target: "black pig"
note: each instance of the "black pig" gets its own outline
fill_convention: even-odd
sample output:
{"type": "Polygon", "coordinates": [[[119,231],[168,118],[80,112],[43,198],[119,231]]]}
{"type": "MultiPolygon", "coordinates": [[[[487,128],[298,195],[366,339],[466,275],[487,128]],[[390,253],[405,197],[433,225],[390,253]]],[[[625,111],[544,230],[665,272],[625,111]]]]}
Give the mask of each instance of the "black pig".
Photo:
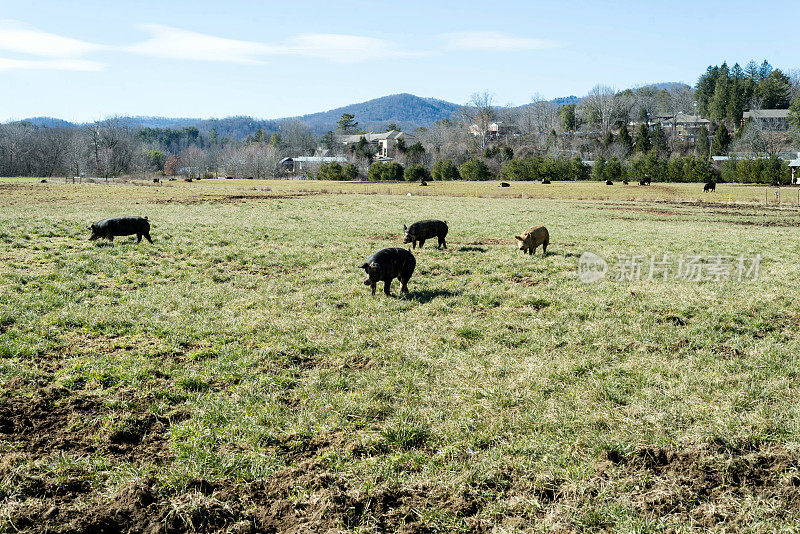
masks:
{"type": "Polygon", "coordinates": [[[91,225],[89,228],[92,232],[89,240],[95,240],[99,238],[105,238],[111,241],[117,236],[137,235],[137,244],[141,241],[142,235],[151,243],[153,243],[149,234],[150,229],[150,225],[147,217],[120,217],[105,219],[91,225]]]}
{"type": "Polygon", "coordinates": [[[416,248],[417,241],[421,249],[426,239],[430,239],[434,237],[438,237],[438,244],[437,248],[442,247],[446,249],[445,237],[448,231],[448,227],[446,221],[432,220],[426,220],[413,223],[410,227],[403,226],[404,236],[404,243],[412,243],[412,248],[416,248]]]}
{"type": "Polygon", "coordinates": [[[400,248],[387,248],[378,251],[368,258],[361,267],[365,270],[367,277],[364,281],[364,285],[371,286],[372,294],[375,295],[377,282],[384,281],[384,293],[389,297],[391,283],[394,278],[398,278],[401,283],[401,292],[408,294],[407,284],[415,268],[416,262],[414,255],[410,251],[400,248]]]}

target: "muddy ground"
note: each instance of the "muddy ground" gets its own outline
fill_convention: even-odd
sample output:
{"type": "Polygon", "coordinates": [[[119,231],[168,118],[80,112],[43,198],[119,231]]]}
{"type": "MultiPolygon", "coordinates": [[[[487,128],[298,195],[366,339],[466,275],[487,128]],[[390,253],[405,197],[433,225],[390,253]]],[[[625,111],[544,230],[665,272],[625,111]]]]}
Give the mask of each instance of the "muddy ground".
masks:
{"type": "Polygon", "coordinates": [[[189,479],[178,491],[150,475],[136,478],[109,492],[110,481],[74,466],[55,475],[21,468],[27,462],[66,456],[73,458],[101,457],[111,464],[167,468],[172,460],[168,437],[170,425],[189,416],[178,409],[168,416],[156,416],[142,408],[148,399],[136,399],[123,406],[57,387],[44,387],[27,394],[9,395],[0,407],[0,438],[4,452],[0,465],[2,530],[8,532],[285,532],[324,532],[356,529],[380,532],[434,532],[420,511],[434,507],[456,518],[459,529],[490,532],[498,524],[525,530],[543,522],[562,530],[602,530],[611,524],[582,525],[569,521],[570,513],[609,500],[629,508],[636,515],[669,524],[694,524],[697,528],[747,530],[752,519],[747,502],[767,503],[776,516],[800,508],[800,455],[781,446],[755,443],[736,447],[718,442],[683,448],[648,448],[625,454],[611,449],[598,459],[592,476],[580,484],[542,474],[523,473],[510,466],[490,481],[464,487],[455,494],[436,487],[376,487],[365,493],[319,460],[329,448],[347,449],[352,456],[380,453],[349,445],[344,436],[278,442],[273,445],[290,466],[261,481],[189,479]],[[115,410],[123,424],[94,428],[91,423],[115,410]]]}

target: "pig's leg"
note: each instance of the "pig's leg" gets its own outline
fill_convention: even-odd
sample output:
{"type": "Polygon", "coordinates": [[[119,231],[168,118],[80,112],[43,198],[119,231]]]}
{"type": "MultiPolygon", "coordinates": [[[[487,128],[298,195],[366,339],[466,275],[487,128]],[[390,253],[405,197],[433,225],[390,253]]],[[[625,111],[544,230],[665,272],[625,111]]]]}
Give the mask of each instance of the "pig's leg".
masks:
{"type": "Polygon", "coordinates": [[[148,242],[152,244],[152,241],[150,236],[149,233],[143,233],[144,237],[146,238],[148,242]]]}
{"type": "Polygon", "coordinates": [[[422,248],[424,246],[425,240],[423,239],[419,241],[419,247],[422,248]]]}
{"type": "Polygon", "coordinates": [[[136,241],[138,245],[140,243],[142,238],[142,234],[137,234],[137,241],[136,241]]]}
{"type": "Polygon", "coordinates": [[[373,296],[375,295],[376,291],[376,282],[375,284],[374,282],[370,284],[371,288],[371,292],[373,296]]]}
{"type": "Polygon", "coordinates": [[[408,279],[406,278],[399,278],[399,279],[401,283],[401,293],[408,294],[409,292],[407,285],[408,279]]]}
{"type": "Polygon", "coordinates": [[[391,284],[391,280],[388,280],[384,282],[384,292],[386,296],[391,296],[390,290],[391,284]]]}

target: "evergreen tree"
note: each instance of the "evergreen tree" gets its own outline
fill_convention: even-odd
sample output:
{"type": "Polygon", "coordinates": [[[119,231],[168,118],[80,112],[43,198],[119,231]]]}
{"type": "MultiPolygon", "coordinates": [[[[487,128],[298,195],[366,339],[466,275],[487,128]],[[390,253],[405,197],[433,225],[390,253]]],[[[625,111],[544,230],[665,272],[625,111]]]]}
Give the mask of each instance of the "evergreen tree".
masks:
{"type": "Polygon", "coordinates": [[[413,164],[418,164],[422,163],[422,159],[425,153],[425,149],[420,142],[416,142],[407,148],[405,151],[406,158],[408,163],[413,164]]]}
{"type": "Polygon", "coordinates": [[[271,135],[271,136],[269,140],[269,145],[276,148],[280,146],[282,141],[280,134],[281,133],[275,132],[271,135]]]}
{"type": "Polygon", "coordinates": [[[601,154],[597,159],[592,167],[591,172],[591,179],[597,181],[601,181],[605,180],[605,159],[601,154]]]}
{"type": "Polygon", "coordinates": [[[725,124],[721,124],[715,133],[712,144],[712,155],[724,155],[727,151],[727,149],[731,141],[731,138],[728,130],[725,124]]]}
{"type": "Polygon", "coordinates": [[[730,94],[728,89],[729,81],[727,78],[727,66],[724,70],[720,69],[719,77],[715,85],[715,89],[709,107],[710,117],[717,121],[721,121],[726,118],[730,94]]]}
{"type": "Polygon", "coordinates": [[[647,153],[652,147],[650,139],[650,133],[648,128],[646,124],[642,124],[639,129],[637,133],[634,147],[636,152],[643,153],[647,153]]]}
{"type": "Polygon", "coordinates": [[[659,156],[666,157],[669,151],[666,133],[664,131],[660,124],[656,124],[651,135],[651,140],[653,148],[655,148],[659,156]]]}
{"type": "Polygon", "coordinates": [[[790,123],[795,130],[800,130],[800,95],[794,101],[789,108],[789,119],[790,123]]]}
{"type": "Polygon", "coordinates": [[[354,119],[354,114],[344,113],[341,117],[337,123],[337,128],[345,134],[353,133],[357,130],[358,124],[354,119]]]}
{"type": "Polygon", "coordinates": [[[371,162],[373,158],[375,153],[372,146],[366,139],[364,136],[361,136],[355,148],[355,153],[356,157],[365,159],[369,162],[371,162]]]}
{"type": "Polygon", "coordinates": [[[618,139],[619,144],[625,148],[626,155],[630,153],[634,144],[627,127],[627,124],[623,123],[620,128],[618,139]]]}
{"type": "Polygon", "coordinates": [[[772,72],[773,68],[766,59],[764,60],[760,66],[759,65],[757,80],[759,83],[767,79],[772,72]]]}
{"type": "Polygon", "coordinates": [[[708,158],[709,154],[709,141],[708,137],[709,133],[705,125],[703,125],[699,130],[696,138],[695,145],[695,150],[696,154],[702,158],[708,158]]]}
{"type": "Polygon", "coordinates": [[[620,179],[622,175],[622,169],[621,165],[619,161],[616,157],[613,157],[606,163],[603,174],[605,179],[608,180],[615,181],[620,179]]]}
{"type": "Polygon", "coordinates": [[[576,104],[567,104],[559,108],[559,115],[562,129],[565,131],[572,131],[578,128],[577,127],[576,104]]]}
{"type": "Polygon", "coordinates": [[[791,88],[791,80],[778,69],[769,71],[771,72],[758,84],[757,89],[758,96],[762,99],[762,105],[764,109],[787,109],[789,106],[789,96],[791,88]]]}
{"type": "Polygon", "coordinates": [[[333,131],[329,131],[324,134],[320,140],[322,146],[329,150],[333,150],[336,144],[334,132],[333,131]]]}
{"type": "Polygon", "coordinates": [[[407,167],[404,172],[404,180],[412,182],[430,180],[431,178],[430,172],[423,166],[418,164],[414,164],[407,167]]]}
{"type": "Polygon", "coordinates": [[[348,180],[354,180],[358,179],[359,175],[358,169],[355,165],[351,163],[347,163],[344,167],[342,172],[343,176],[343,179],[348,180]]]}
{"type": "Polygon", "coordinates": [[[483,181],[491,179],[491,173],[489,167],[481,160],[477,160],[473,159],[468,161],[461,165],[459,171],[462,178],[469,181],[483,181]]]}
{"type": "Polygon", "coordinates": [[[745,68],[745,74],[748,79],[756,81],[758,77],[759,68],[757,63],[752,59],[745,68]]]}
{"type": "Polygon", "coordinates": [[[575,156],[571,161],[569,165],[569,174],[573,180],[588,180],[590,176],[589,166],[585,165],[579,156],[575,156]]]}
{"type": "Polygon", "coordinates": [[[439,160],[434,165],[432,174],[433,180],[456,180],[460,179],[460,175],[457,166],[450,160],[439,160]]]}

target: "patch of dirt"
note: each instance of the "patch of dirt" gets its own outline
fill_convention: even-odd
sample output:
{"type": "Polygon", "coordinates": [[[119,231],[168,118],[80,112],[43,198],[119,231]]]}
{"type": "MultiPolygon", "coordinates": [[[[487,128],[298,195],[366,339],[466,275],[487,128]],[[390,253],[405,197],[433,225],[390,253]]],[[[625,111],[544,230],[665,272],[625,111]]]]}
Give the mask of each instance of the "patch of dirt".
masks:
{"type": "Polygon", "coordinates": [[[730,219],[726,220],[719,220],[714,222],[737,225],[750,226],[773,227],[795,227],[800,226],[800,221],[786,220],[759,221],[735,219],[730,219]]]}
{"type": "Polygon", "coordinates": [[[771,503],[767,509],[761,508],[760,513],[775,513],[774,519],[779,520],[782,515],[800,507],[800,455],[779,446],[751,444],[738,447],[713,442],[700,447],[683,449],[669,448],[645,448],[626,456],[614,450],[607,452],[607,462],[600,466],[598,478],[604,481],[611,480],[636,489],[627,493],[630,503],[640,513],[649,517],[709,528],[725,527],[734,530],[746,530],[752,518],[742,503],[771,503]]]}
{"type": "Polygon", "coordinates": [[[63,388],[48,386],[29,396],[18,395],[8,398],[0,407],[0,440],[7,443],[7,447],[37,458],[60,452],[76,455],[85,454],[102,454],[126,461],[163,463],[171,458],[165,434],[171,421],[164,417],[158,417],[144,410],[145,401],[140,403],[141,409],[121,411],[117,424],[103,432],[98,428],[91,428],[101,414],[108,414],[112,409],[105,406],[100,398],[92,396],[78,396],[63,388]]]}
{"type": "Polygon", "coordinates": [[[314,190],[293,193],[272,193],[247,195],[237,194],[226,195],[222,194],[210,195],[202,195],[185,198],[153,199],[149,201],[154,204],[186,204],[188,205],[206,203],[242,203],[254,200],[266,200],[291,199],[323,194],[314,190]]]}
{"type": "Polygon", "coordinates": [[[470,246],[497,245],[509,245],[515,243],[513,239],[484,238],[473,241],[452,241],[453,244],[456,244],[470,246]]]}
{"type": "Polygon", "coordinates": [[[535,286],[545,281],[541,279],[535,279],[532,277],[518,275],[514,275],[509,279],[513,282],[525,286],[535,286]]]}
{"type": "Polygon", "coordinates": [[[407,488],[387,487],[365,491],[356,491],[346,477],[330,473],[321,462],[308,460],[265,479],[246,483],[197,479],[188,481],[184,492],[171,495],[152,478],[141,479],[124,486],[111,498],[85,505],[61,502],[57,506],[54,500],[31,502],[11,508],[7,515],[19,532],[38,532],[59,526],[63,532],[231,532],[242,533],[265,532],[329,532],[365,527],[376,532],[429,532],[419,511],[434,504],[465,521],[472,531],[487,531],[474,517],[481,510],[478,502],[469,492],[453,497],[431,492],[424,485],[407,488]]]}

